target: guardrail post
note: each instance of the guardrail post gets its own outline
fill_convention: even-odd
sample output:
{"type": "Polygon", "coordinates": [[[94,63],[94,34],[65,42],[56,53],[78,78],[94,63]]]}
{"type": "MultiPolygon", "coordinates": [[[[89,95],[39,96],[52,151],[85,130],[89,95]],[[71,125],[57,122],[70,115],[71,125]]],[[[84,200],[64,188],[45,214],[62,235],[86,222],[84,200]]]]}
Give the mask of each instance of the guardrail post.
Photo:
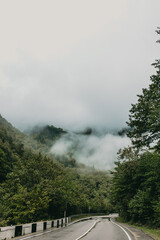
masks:
{"type": "Polygon", "coordinates": [[[43,230],[44,232],[47,228],[47,222],[43,222],[43,230]]]}
{"type": "Polygon", "coordinates": [[[61,219],[61,227],[63,227],[63,219],[61,219]]]}
{"type": "Polygon", "coordinates": [[[15,226],[15,237],[22,236],[22,225],[20,226],[15,226]]]}
{"type": "Polygon", "coordinates": [[[59,220],[57,220],[57,228],[59,228],[59,220]]]}
{"type": "Polygon", "coordinates": [[[51,226],[53,229],[54,225],[54,221],[51,222],[51,226]]]}
{"type": "Polygon", "coordinates": [[[36,232],[37,230],[37,225],[38,224],[34,223],[32,225],[32,233],[36,232]]]}

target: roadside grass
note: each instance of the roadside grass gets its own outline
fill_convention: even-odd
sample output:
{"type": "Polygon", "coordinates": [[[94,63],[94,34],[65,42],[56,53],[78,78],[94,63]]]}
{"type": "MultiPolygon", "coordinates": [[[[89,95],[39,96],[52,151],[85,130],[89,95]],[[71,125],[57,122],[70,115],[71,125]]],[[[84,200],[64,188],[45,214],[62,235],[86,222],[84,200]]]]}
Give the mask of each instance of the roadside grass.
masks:
{"type": "Polygon", "coordinates": [[[131,224],[130,222],[124,222],[119,216],[117,219],[118,222],[125,223],[131,226],[141,230],[150,236],[155,240],[160,240],[160,228],[152,228],[148,226],[138,225],[131,224]]]}
{"type": "Polygon", "coordinates": [[[135,227],[140,229],[152,237],[152,238],[156,240],[160,240],[160,229],[152,229],[148,227],[144,226],[140,226],[140,227],[135,226],[135,227]]]}

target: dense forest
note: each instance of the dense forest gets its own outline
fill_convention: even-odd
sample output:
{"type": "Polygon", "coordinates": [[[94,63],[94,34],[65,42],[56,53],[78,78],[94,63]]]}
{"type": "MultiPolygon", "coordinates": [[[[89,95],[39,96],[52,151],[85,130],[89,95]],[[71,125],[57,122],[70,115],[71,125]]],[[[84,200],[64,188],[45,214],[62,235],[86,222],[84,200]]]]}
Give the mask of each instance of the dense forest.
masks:
{"type": "MultiPolygon", "coordinates": [[[[133,145],[119,151],[118,159],[115,170],[113,172],[112,201],[115,205],[122,219],[130,222],[151,225],[158,228],[160,224],[160,60],[155,60],[157,61],[153,64],[156,70],[156,74],[152,75],[150,79],[151,81],[149,87],[142,90],[142,94],[138,96],[138,102],[132,105],[130,112],[128,124],[130,128],[127,134],[130,138],[133,145]]],[[[158,27],[157,33],[160,34],[160,30],[158,27]]],[[[160,43],[160,40],[156,41],[160,43]]]]}
{"type": "MultiPolygon", "coordinates": [[[[30,222],[61,217],[66,213],[68,215],[84,213],[106,213],[111,212],[113,208],[109,200],[111,183],[111,177],[109,173],[93,169],[77,163],[75,159],[71,159],[64,157],[63,164],[58,161],[54,156],[47,155],[45,151],[48,147],[44,148],[45,144],[34,140],[39,137],[38,133],[34,138],[27,136],[16,129],[1,116],[0,117],[0,226],[30,222]]],[[[50,138],[54,131],[55,138],[63,130],[50,127],[46,127],[43,131],[47,135],[42,139],[48,143],[45,139],[50,138]],[[49,133],[49,128],[52,131],[49,133]]]]}

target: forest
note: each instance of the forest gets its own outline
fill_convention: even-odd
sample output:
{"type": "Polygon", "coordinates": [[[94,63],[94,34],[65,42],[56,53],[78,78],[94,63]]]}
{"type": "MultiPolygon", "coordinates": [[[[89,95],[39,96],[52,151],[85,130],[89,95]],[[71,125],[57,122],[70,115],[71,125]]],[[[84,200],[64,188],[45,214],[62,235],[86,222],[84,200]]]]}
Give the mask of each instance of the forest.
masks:
{"type": "MultiPolygon", "coordinates": [[[[150,225],[154,227],[159,227],[160,223],[160,60],[158,60],[152,65],[156,68],[156,73],[150,77],[151,82],[148,88],[142,89],[142,94],[138,96],[138,101],[136,104],[132,104],[129,117],[128,125],[130,129],[127,134],[132,142],[132,146],[127,147],[124,149],[120,149],[118,155],[118,160],[115,169],[112,173],[113,174],[112,197],[112,201],[123,220],[146,225],[150,225]]],[[[158,27],[157,33],[160,34],[160,30],[158,27]]],[[[156,42],[160,43],[160,39],[156,42]]]]}
{"type": "MultiPolygon", "coordinates": [[[[64,158],[64,164],[60,163],[55,157],[46,154],[47,148],[43,145],[16,129],[1,116],[0,119],[0,225],[3,226],[37,221],[42,220],[52,219],[64,216],[64,212],[68,216],[73,214],[88,213],[108,213],[113,211],[113,208],[110,202],[111,174],[93,169],[77,163],[75,159],[64,158]]],[[[48,133],[46,136],[46,141],[48,144],[48,133]]],[[[58,136],[62,130],[60,129],[57,133],[58,136]]],[[[51,127],[51,135],[53,132],[53,127],[51,127]]],[[[47,134],[49,127],[47,127],[47,134]]]]}

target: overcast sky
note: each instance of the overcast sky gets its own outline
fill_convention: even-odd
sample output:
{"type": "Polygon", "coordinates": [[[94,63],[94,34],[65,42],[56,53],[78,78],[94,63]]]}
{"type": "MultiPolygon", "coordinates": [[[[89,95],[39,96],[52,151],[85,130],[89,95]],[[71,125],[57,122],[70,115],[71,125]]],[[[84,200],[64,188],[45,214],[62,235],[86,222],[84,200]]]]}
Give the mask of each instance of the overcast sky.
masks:
{"type": "Polygon", "coordinates": [[[99,128],[113,129],[124,127],[127,120],[131,103],[136,103],[136,95],[141,93],[141,89],[148,86],[150,79],[150,75],[154,73],[154,69],[151,65],[159,55],[159,47],[156,43],[157,37],[155,30],[160,24],[160,0],[13,0],[0,0],[0,114],[21,130],[38,123],[46,123],[72,130],[78,130],[88,126],[99,128]]]}

